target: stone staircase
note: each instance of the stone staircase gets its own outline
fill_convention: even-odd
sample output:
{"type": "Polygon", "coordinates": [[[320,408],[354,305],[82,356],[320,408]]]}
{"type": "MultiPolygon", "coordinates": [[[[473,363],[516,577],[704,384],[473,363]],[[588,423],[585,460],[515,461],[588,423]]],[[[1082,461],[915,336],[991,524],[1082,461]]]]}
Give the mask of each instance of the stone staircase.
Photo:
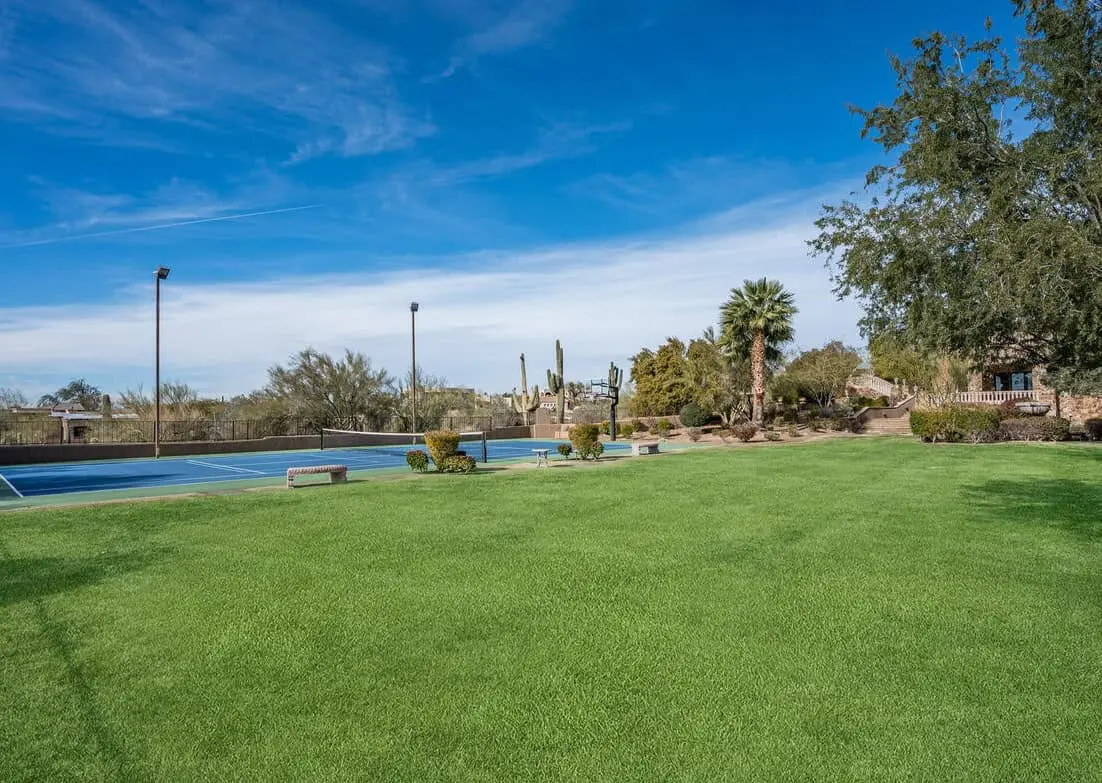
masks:
{"type": "Polygon", "coordinates": [[[862,432],[867,434],[882,435],[911,435],[910,424],[910,411],[914,409],[917,400],[913,395],[888,408],[867,408],[858,413],[858,419],[862,426],[862,432]]]}
{"type": "Polygon", "coordinates": [[[865,422],[862,432],[865,434],[878,435],[903,435],[910,436],[911,433],[909,417],[905,418],[894,418],[872,419],[865,422]]]}

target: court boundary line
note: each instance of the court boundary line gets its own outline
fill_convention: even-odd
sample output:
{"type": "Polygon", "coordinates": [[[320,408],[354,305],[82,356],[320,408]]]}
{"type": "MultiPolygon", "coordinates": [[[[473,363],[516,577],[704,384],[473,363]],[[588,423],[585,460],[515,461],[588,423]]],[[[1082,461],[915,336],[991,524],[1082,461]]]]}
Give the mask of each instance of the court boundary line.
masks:
{"type": "Polygon", "coordinates": [[[14,492],[17,497],[21,499],[25,499],[25,497],[7,478],[0,474],[0,480],[5,484],[14,492]]]}
{"type": "Polygon", "coordinates": [[[197,460],[186,460],[186,464],[191,464],[234,472],[252,474],[263,476],[269,475],[264,472],[251,469],[227,465],[221,465],[214,463],[205,462],[197,460]]]}

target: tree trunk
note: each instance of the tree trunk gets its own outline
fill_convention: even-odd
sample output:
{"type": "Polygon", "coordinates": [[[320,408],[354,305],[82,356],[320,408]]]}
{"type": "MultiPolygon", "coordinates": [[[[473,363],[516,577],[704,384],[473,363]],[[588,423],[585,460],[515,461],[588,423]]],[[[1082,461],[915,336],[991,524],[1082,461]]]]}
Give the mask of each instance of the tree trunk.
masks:
{"type": "Polygon", "coordinates": [[[751,364],[753,399],[752,420],[754,424],[760,427],[764,422],[765,367],[765,339],[763,330],[758,329],[754,331],[751,353],[751,364]]]}

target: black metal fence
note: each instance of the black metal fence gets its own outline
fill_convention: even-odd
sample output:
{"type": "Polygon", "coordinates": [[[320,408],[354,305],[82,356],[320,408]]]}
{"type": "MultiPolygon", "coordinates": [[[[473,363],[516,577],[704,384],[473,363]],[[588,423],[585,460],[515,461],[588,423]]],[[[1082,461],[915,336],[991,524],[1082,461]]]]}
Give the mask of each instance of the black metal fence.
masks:
{"type": "MultiPolygon", "coordinates": [[[[317,435],[322,427],[363,431],[403,432],[408,424],[396,417],[384,419],[335,420],[319,424],[311,420],[288,418],[254,419],[213,419],[161,420],[161,442],[248,440],[281,436],[317,435]]],[[[0,415],[0,446],[6,445],[143,443],[153,441],[154,421],[117,418],[111,419],[71,419],[43,416],[18,417],[0,415]]],[[[418,422],[421,429],[450,429],[458,431],[486,431],[515,424],[515,416],[494,414],[485,416],[447,416],[426,422],[418,422]]]]}

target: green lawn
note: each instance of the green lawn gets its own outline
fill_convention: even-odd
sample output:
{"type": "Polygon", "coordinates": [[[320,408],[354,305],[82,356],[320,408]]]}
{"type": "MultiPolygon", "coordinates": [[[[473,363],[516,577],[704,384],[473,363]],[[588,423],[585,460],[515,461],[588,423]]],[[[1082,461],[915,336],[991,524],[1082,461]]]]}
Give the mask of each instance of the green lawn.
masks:
{"type": "Polygon", "coordinates": [[[0,780],[47,780],[637,780],[1098,780],[1102,757],[1102,449],[1085,446],[931,446],[891,439],[841,439],[816,444],[708,451],[585,469],[560,469],[363,483],[282,492],[0,515],[0,780]]]}

